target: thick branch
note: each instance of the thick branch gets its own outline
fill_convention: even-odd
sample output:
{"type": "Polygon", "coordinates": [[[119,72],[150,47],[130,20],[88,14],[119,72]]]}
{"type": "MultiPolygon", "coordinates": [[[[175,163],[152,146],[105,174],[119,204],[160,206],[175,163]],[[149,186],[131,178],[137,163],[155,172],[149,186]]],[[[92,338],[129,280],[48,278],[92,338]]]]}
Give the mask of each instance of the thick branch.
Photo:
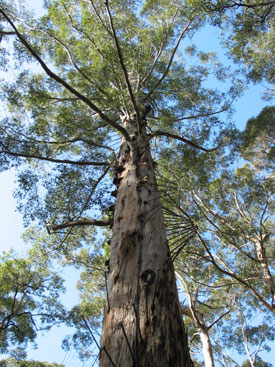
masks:
{"type": "Polygon", "coordinates": [[[37,159],[50,162],[64,164],[69,164],[83,166],[111,166],[112,163],[106,162],[101,162],[81,161],[74,161],[67,159],[59,159],[48,157],[41,156],[36,154],[33,154],[13,152],[8,150],[2,149],[1,151],[0,149],[0,154],[5,154],[11,156],[23,158],[30,158],[37,159]]]}
{"type": "Polygon", "coordinates": [[[219,147],[214,148],[210,149],[207,149],[198,145],[187,139],[177,135],[169,133],[170,132],[160,131],[159,130],[149,135],[150,140],[151,139],[158,136],[164,136],[169,137],[174,139],[179,140],[192,146],[198,149],[202,150],[206,152],[209,152],[217,150],[219,147]]]}
{"type": "Polygon", "coordinates": [[[102,227],[110,225],[110,220],[102,220],[84,219],[78,219],[80,220],[72,221],[68,221],[63,223],[59,225],[47,225],[48,229],[51,230],[55,231],[66,228],[70,227],[79,226],[100,226],[102,227]]]}
{"type": "Polygon", "coordinates": [[[51,70],[48,67],[41,58],[34,50],[30,44],[26,40],[18,30],[9,17],[0,8],[0,12],[5,18],[14,30],[17,36],[21,42],[35,59],[37,60],[47,75],[68,90],[74,95],[76,96],[93,110],[98,113],[102,120],[106,122],[114,128],[122,133],[127,140],[131,140],[126,130],[121,126],[112,120],[107,116],[93,103],[85,96],[78,91],[64,80],[61,78],[51,70]]]}

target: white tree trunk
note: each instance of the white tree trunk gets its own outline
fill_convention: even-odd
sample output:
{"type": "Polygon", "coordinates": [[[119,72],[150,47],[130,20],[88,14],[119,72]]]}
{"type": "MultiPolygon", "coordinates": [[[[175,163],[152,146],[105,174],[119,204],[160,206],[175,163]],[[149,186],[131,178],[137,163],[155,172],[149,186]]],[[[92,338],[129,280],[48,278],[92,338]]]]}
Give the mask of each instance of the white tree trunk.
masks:
{"type": "Polygon", "coordinates": [[[100,367],[106,367],[114,366],[119,367],[189,367],[193,365],[190,358],[177,292],[173,265],[170,259],[160,201],[154,171],[154,165],[151,157],[149,144],[144,125],[142,133],[138,133],[136,119],[123,122],[131,138],[130,142],[122,141],[118,164],[116,181],[118,185],[116,208],[114,215],[113,234],[111,242],[110,271],[107,284],[108,297],[106,302],[101,343],[100,367]]]}
{"type": "Polygon", "coordinates": [[[260,263],[262,269],[264,280],[267,286],[269,287],[273,302],[275,302],[275,284],[272,276],[270,272],[265,254],[265,250],[263,241],[258,240],[260,241],[255,241],[257,257],[260,263]]]}
{"type": "Polygon", "coordinates": [[[211,343],[209,336],[208,330],[207,329],[199,328],[199,334],[201,339],[203,350],[204,361],[205,367],[215,367],[214,362],[211,343]]]}
{"type": "Polygon", "coordinates": [[[212,347],[209,335],[209,329],[204,322],[202,313],[196,309],[190,296],[189,295],[190,303],[190,307],[182,308],[182,314],[189,317],[194,325],[197,329],[202,343],[203,354],[204,358],[204,363],[205,367],[215,367],[212,347]]]}

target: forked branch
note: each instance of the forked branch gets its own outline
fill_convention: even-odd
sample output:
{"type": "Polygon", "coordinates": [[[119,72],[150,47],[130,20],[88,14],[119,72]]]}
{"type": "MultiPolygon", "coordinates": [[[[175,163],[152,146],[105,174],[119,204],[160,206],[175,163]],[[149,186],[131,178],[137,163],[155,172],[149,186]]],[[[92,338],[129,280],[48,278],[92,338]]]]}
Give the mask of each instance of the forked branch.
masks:
{"type": "Polygon", "coordinates": [[[187,25],[182,31],[177,41],[176,45],[172,51],[172,53],[166,69],[162,76],[161,77],[155,85],[149,92],[146,97],[148,99],[159,86],[165,78],[167,75],[173,62],[174,57],[177,51],[181,41],[186,31],[188,30],[193,19],[191,19],[188,23],[187,25]]]}

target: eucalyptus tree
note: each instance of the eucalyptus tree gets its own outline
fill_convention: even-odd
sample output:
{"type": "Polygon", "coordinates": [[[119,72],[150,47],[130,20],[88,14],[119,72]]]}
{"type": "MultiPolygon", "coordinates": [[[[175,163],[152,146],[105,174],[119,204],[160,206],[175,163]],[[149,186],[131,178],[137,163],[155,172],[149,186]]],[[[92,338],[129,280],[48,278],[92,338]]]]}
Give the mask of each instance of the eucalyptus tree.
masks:
{"type": "MultiPolygon", "coordinates": [[[[194,355],[203,355],[203,365],[206,367],[214,367],[216,356],[214,353],[213,343],[211,340],[211,336],[214,326],[227,315],[232,311],[234,304],[234,292],[224,292],[224,285],[222,281],[215,281],[212,283],[210,279],[205,280],[207,285],[203,285],[204,278],[200,276],[200,282],[195,275],[202,271],[197,268],[197,271],[193,268],[190,272],[193,276],[192,282],[183,272],[183,277],[177,272],[185,297],[182,303],[182,313],[185,317],[188,333],[191,339],[190,345],[191,353],[194,355]],[[199,343],[197,340],[197,336],[199,336],[199,343]]],[[[183,267],[182,258],[177,265],[178,271],[179,273],[181,267],[183,267]]],[[[215,279],[214,271],[212,276],[209,271],[207,277],[215,279]]]]}
{"type": "Polygon", "coordinates": [[[14,39],[12,61],[7,54],[7,50],[2,50],[3,68],[19,68],[17,79],[3,87],[3,97],[7,103],[7,113],[1,124],[1,168],[6,169],[12,166],[20,167],[18,198],[27,223],[35,220],[46,226],[49,233],[55,236],[57,242],[53,249],[60,254],[72,251],[75,234],[81,231],[83,244],[91,226],[112,226],[106,290],[107,295],[100,349],[100,366],[191,366],[178,297],[174,272],[168,246],[158,187],[155,176],[156,163],[151,156],[152,148],[156,159],[169,140],[170,151],[175,151],[181,143],[187,145],[192,155],[196,150],[207,152],[217,147],[220,140],[219,134],[224,125],[218,114],[225,112],[240,89],[238,82],[227,91],[206,88],[206,82],[212,71],[221,83],[230,73],[222,68],[213,55],[192,52],[192,60],[188,59],[183,47],[203,22],[199,15],[188,8],[183,1],[134,1],[61,0],[45,2],[45,15],[36,20],[21,6],[18,11],[13,4],[2,2],[0,12],[2,43],[4,49],[10,39],[14,39]],[[116,148],[117,139],[121,139],[119,152],[116,148]]]}

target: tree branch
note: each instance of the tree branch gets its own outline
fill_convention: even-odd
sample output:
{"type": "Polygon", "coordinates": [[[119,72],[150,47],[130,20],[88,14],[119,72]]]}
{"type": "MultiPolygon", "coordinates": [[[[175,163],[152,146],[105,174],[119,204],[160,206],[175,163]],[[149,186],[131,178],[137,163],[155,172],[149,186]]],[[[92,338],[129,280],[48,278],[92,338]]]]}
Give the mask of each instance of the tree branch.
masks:
{"type": "Polygon", "coordinates": [[[146,97],[146,99],[148,99],[158,87],[162,82],[168,73],[172,64],[175,54],[185,33],[189,28],[190,25],[193,20],[193,17],[188,23],[186,27],[183,29],[173,50],[169,61],[166,69],[162,76],[155,85],[149,92],[146,97]]]}
{"type": "MultiPolygon", "coordinates": [[[[38,154],[33,154],[13,152],[9,150],[2,149],[1,151],[0,149],[0,154],[4,154],[16,157],[25,158],[30,158],[37,159],[50,162],[64,164],[69,164],[83,166],[111,166],[112,163],[108,162],[100,162],[80,161],[74,161],[67,159],[59,159],[41,156],[37,155],[38,154]]],[[[1,142],[0,145],[2,145],[1,142]]]]}
{"type": "Polygon", "coordinates": [[[16,33],[12,31],[6,31],[0,30],[0,43],[1,41],[3,36],[12,35],[16,35],[16,33]]]}
{"type": "MultiPolygon", "coordinates": [[[[219,225],[214,222],[205,212],[199,204],[195,199],[194,197],[196,197],[199,201],[205,210],[210,214],[216,219],[219,219],[226,227],[230,228],[230,230],[234,231],[234,228],[218,214],[212,211],[212,209],[207,206],[198,195],[194,192],[193,193],[193,201],[198,209],[209,223],[217,230],[221,237],[220,239],[216,233],[216,235],[223,244],[222,238],[225,238],[224,239],[241,253],[245,256],[252,260],[252,261],[260,263],[260,261],[242,249],[235,240],[233,236],[231,235],[230,237],[221,229],[219,225]]],[[[253,239],[248,238],[248,240],[254,242],[253,239]]],[[[213,230],[209,229],[210,231],[215,233],[213,230]]]]}
{"type": "Polygon", "coordinates": [[[252,4],[247,4],[240,2],[232,1],[232,3],[227,5],[216,5],[212,6],[207,4],[203,4],[203,7],[211,11],[221,11],[232,8],[237,7],[237,8],[240,7],[254,9],[256,8],[270,6],[271,9],[275,4],[275,2],[273,1],[269,1],[264,3],[252,4]]]}
{"type": "Polygon", "coordinates": [[[136,113],[139,126],[139,130],[141,131],[141,121],[139,111],[136,102],[129,79],[128,74],[124,61],[121,50],[113,23],[112,17],[110,11],[108,3],[108,0],[106,0],[105,3],[106,8],[112,33],[113,38],[115,43],[118,56],[120,65],[123,72],[128,91],[135,113],[136,113]]]}
{"type": "Polygon", "coordinates": [[[111,167],[107,167],[100,177],[97,180],[93,185],[91,190],[85,202],[80,211],[75,219],[75,220],[79,220],[83,213],[87,207],[97,187],[101,181],[106,175],[108,172],[110,168],[111,167]]]}
{"type": "Polygon", "coordinates": [[[159,58],[161,55],[164,48],[166,42],[168,38],[170,28],[174,25],[174,21],[177,13],[178,13],[178,10],[177,10],[169,27],[166,33],[165,38],[161,44],[159,50],[156,55],[152,65],[149,71],[145,77],[143,79],[140,84],[140,86],[144,85],[150,77],[152,73],[153,72],[157,62],[158,62],[159,58]]]}
{"type": "Polygon", "coordinates": [[[42,29],[40,29],[41,32],[46,34],[51,37],[65,49],[68,55],[70,62],[83,78],[96,88],[100,93],[109,99],[111,99],[107,92],[105,91],[99,86],[87,75],[80,69],[76,63],[68,46],[61,40],[52,34],[42,29]]]}
{"type": "Polygon", "coordinates": [[[95,13],[103,27],[106,31],[111,37],[113,36],[112,33],[107,27],[103,21],[103,20],[100,15],[95,6],[92,0],[90,0],[91,5],[95,13]]]}
{"type": "Polygon", "coordinates": [[[234,278],[237,281],[254,294],[257,299],[272,312],[275,314],[275,307],[266,302],[264,298],[247,282],[238,276],[234,272],[230,272],[224,269],[218,265],[214,258],[214,257],[211,252],[203,238],[201,236],[198,230],[197,231],[197,235],[209,256],[209,260],[214,266],[214,267],[222,273],[229,276],[230,278],[234,278]]]}
{"type": "Polygon", "coordinates": [[[231,312],[234,307],[235,303],[235,299],[234,302],[232,306],[225,312],[221,315],[212,323],[207,327],[209,331],[218,321],[219,321],[225,316],[229,313],[231,312]]]}
{"type": "Polygon", "coordinates": [[[98,226],[104,226],[111,225],[112,223],[111,219],[105,220],[80,219],[81,216],[85,210],[91,199],[93,194],[95,191],[98,185],[108,172],[110,168],[111,167],[107,167],[107,168],[97,180],[94,184],[82,208],[75,219],[75,220],[68,221],[60,225],[53,225],[55,224],[46,223],[46,227],[49,234],[51,234],[51,230],[56,231],[59,229],[70,227],[70,229],[75,226],[91,225],[98,226]]]}
{"type": "MultiPolygon", "coordinates": [[[[11,130],[12,132],[20,137],[21,136],[30,141],[41,144],[50,145],[64,145],[66,146],[74,143],[81,142],[82,142],[92,147],[96,147],[104,149],[109,150],[113,156],[114,158],[115,156],[115,150],[110,147],[109,146],[96,143],[93,141],[83,138],[79,136],[75,137],[75,138],[62,141],[49,141],[39,140],[29,136],[20,131],[18,131],[7,125],[3,125],[6,131],[7,129],[11,130]]],[[[22,142],[22,140],[17,139],[13,137],[12,140],[16,141],[17,142],[22,142]]],[[[4,148],[4,144],[0,142],[0,146],[1,144],[4,148]]]]}
{"type": "Polygon", "coordinates": [[[222,113],[228,110],[233,103],[234,100],[227,105],[221,108],[220,110],[212,112],[197,114],[199,115],[192,115],[179,118],[175,120],[172,121],[174,122],[179,122],[184,120],[197,119],[203,117],[207,117],[212,116],[217,114],[222,113]]]}
{"type": "Polygon", "coordinates": [[[51,70],[48,67],[45,63],[23,36],[18,30],[10,18],[6,15],[4,11],[0,9],[0,12],[8,22],[14,30],[17,36],[21,42],[34,58],[36,59],[48,76],[54,80],[68,90],[74,95],[76,96],[93,110],[98,113],[102,120],[106,122],[114,128],[119,131],[123,134],[126,140],[131,140],[126,130],[121,126],[112,120],[107,116],[93,103],[85,96],[82,94],[60,77],[51,70]]]}
{"type": "Polygon", "coordinates": [[[102,227],[107,226],[111,224],[110,220],[102,220],[84,219],[81,219],[73,221],[68,221],[61,224],[57,225],[46,224],[47,228],[50,233],[51,230],[55,231],[66,228],[70,227],[79,226],[100,226],[102,227]]]}
{"type": "Polygon", "coordinates": [[[195,148],[202,150],[202,151],[209,152],[217,150],[219,147],[214,148],[210,149],[207,149],[198,145],[187,139],[174,134],[168,133],[170,132],[160,131],[159,130],[149,135],[149,138],[150,140],[155,137],[160,136],[164,136],[169,137],[174,139],[179,140],[190,145],[195,148]]]}

